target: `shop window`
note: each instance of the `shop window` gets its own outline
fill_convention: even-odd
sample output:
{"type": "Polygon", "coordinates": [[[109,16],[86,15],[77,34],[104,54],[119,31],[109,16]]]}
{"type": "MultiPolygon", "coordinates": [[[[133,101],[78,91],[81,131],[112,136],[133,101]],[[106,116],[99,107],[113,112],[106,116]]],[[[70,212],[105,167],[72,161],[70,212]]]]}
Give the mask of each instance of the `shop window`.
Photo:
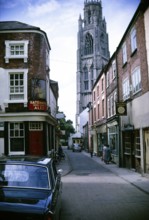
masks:
{"type": "Polygon", "coordinates": [[[131,133],[127,132],[129,133],[126,132],[124,138],[124,154],[127,155],[131,155],[131,144],[132,146],[131,141],[132,143],[131,138],[131,133]]]}
{"type": "Polygon", "coordinates": [[[135,157],[141,157],[140,143],[140,138],[139,131],[136,131],[135,138],[135,157]]]}

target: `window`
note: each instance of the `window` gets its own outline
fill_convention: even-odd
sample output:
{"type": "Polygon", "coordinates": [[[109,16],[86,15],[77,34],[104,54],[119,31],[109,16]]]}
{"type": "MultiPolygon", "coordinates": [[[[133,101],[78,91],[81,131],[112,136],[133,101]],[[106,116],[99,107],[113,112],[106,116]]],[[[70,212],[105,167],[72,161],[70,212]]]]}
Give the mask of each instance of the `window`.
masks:
{"type": "Polygon", "coordinates": [[[35,131],[39,131],[43,130],[43,123],[41,122],[30,122],[29,125],[29,130],[35,131]]]}
{"type": "Polygon", "coordinates": [[[116,114],[116,106],[117,96],[117,92],[114,92],[114,114],[116,114]]]}
{"type": "Polygon", "coordinates": [[[96,98],[96,94],[94,90],[93,95],[93,99],[95,102],[96,98]]]}
{"type": "Polygon", "coordinates": [[[102,92],[104,92],[104,79],[102,77],[101,82],[102,85],[101,86],[102,92]]]}
{"type": "Polygon", "coordinates": [[[88,81],[85,81],[84,84],[84,90],[88,90],[89,89],[88,86],[88,81]]]}
{"type": "Polygon", "coordinates": [[[99,97],[99,84],[97,87],[97,97],[99,97]]]}
{"type": "Polygon", "coordinates": [[[94,107],[93,111],[94,117],[94,121],[96,121],[96,107],[94,107]]]}
{"type": "Polygon", "coordinates": [[[26,40],[22,40],[24,41],[5,41],[5,47],[6,45],[5,52],[5,62],[8,63],[9,63],[9,59],[24,59],[24,62],[27,62],[28,54],[28,41],[26,40]]]}
{"type": "Polygon", "coordinates": [[[93,87],[94,79],[94,77],[93,66],[92,64],[90,69],[91,81],[91,89],[93,87]]]}
{"type": "Polygon", "coordinates": [[[100,119],[100,104],[98,103],[97,107],[98,113],[97,111],[98,115],[98,119],[100,119]]]}
{"type": "Polygon", "coordinates": [[[105,109],[104,106],[104,98],[102,101],[102,117],[104,117],[104,112],[105,114],[104,109],[105,109]]]}
{"type": "Polygon", "coordinates": [[[20,122],[19,123],[17,122],[13,122],[15,123],[10,123],[9,126],[9,133],[10,143],[9,154],[20,154],[24,153],[24,124],[20,122]]]}
{"type": "Polygon", "coordinates": [[[131,50],[132,54],[137,48],[137,44],[136,35],[136,30],[134,27],[131,32],[131,50]]]}
{"type": "Polygon", "coordinates": [[[92,11],[88,10],[88,24],[92,23],[91,22],[91,12],[92,11]]]}
{"type": "Polygon", "coordinates": [[[123,82],[123,100],[125,100],[129,98],[130,96],[130,89],[129,80],[127,77],[123,82]]]}
{"type": "Polygon", "coordinates": [[[114,103],[113,94],[111,97],[111,116],[115,115],[114,114],[114,103]]]}
{"type": "Polygon", "coordinates": [[[112,63],[112,78],[113,80],[116,76],[116,63],[115,59],[112,63]]]}
{"type": "Polygon", "coordinates": [[[86,67],[84,69],[84,90],[88,90],[89,88],[88,75],[88,71],[86,67]]]}
{"type": "Polygon", "coordinates": [[[135,68],[135,69],[132,74],[132,79],[133,93],[135,93],[141,90],[141,80],[140,67],[139,67],[135,68]]]}
{"type": "Polygon", "coordinates": [[[93,54],[93,40],[92,36],[88,33],[86,36],[85,41],[85,49],[84,54],[86,55],[93,54]]]}
{"type": "Polygon", "coordinates": [[[110,104],[110,99],[109,97],[107,103],[108,107],[107,105],[108,109],[108,119],[110,116],[111,109],[110,104]]]}
{"type": "Polygon", "coordinates": [[[12,69],[7,69],[6,72],[8,75],[8,79],[7,77],[8,82],[5,84],[8,84],[8,98],[4,101],[7,103],[13,103],[20,102],[28,104],[27,103],[27,76],[28,70],[26,69],[16,69],[10,70],[12,69]]]}
{"type": "Polygon", "coordinates": [[[24,73],[20,72],[21,73],[10,73],[10,93],[9,91],[10,96],[9,99],[12,100],[24,99],[24,73]]]}
{"type": "Polygon", "coordinates": [[[106,77],[106,86],[107,88],[110,84],[110,76],[109,72],[107,72],[106,77]]]}
{"type": "Polygon", "coordinates": [[[123,63],[124,65],[127,61],[127,56],[126,43],[124,43],[122,47],[122,53],[123,59],[123,63]]]}

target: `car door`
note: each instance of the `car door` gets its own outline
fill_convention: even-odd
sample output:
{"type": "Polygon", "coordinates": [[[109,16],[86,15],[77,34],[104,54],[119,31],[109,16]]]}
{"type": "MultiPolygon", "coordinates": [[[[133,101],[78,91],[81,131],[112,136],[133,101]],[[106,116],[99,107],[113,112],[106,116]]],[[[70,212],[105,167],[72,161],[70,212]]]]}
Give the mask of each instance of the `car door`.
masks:
{"type": "Polygon", "coordinates": [[[61,207],[61,198],[62,188],[61,175],[59,174],[58,173],[54,162],[52,162],[51,165],[51,167],[53,175],[53,184],[54,182],[53,189],[53,198],[52,202],[53,206],[52,204],[54,210],[53,210],[55,213],[55,218],[53,219],[58,220],[59,220],[60,211],[61,207]]]}

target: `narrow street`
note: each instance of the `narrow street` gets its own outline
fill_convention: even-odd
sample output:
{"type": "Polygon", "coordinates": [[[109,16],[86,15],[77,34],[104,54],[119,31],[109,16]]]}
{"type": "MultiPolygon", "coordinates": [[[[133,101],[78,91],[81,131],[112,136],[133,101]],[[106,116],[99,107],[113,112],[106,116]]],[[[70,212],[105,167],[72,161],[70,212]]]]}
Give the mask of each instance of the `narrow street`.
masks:
{"type": "Polygon", "coordinates": [[[70,150],[65,150],[66,154],[67,154],[70,161],[72,167],[72,171],[67,175],[62,177],[63,185],[62,203],[61,220],[86,220],[90,219],[97,220],[137,220],[145,220],[149,218],[149,212],[148,208],[149,200],[149,195],[134,186],[98,163],[91,158],[87,156],[83,153],[78,152],[74,153],[70,150]]]}

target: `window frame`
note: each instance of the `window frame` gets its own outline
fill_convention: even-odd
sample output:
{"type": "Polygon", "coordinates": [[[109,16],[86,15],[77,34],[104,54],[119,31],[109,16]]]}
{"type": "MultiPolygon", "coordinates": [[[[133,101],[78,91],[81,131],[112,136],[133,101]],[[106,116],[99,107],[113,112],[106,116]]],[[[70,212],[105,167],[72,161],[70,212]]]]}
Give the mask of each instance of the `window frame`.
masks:
{"type": "Polygon", "coordinates": [[[25,151],[25,127],[23,122],[10,122],[8,125],[9,141],[9,155],[24,155],[25,151]],[[10,145],[14,143],[12,143],[12,139],[22,139],[23,146],[21,147],[23,147],[21,151],[13,150],[11,149],[12,145],[10,145]],[[11,127],[12,124],[14,127],[14,129],[12,128],[11,127]],[[20,128],[20,126],[21,124],[23,129],[20,128]],[[18,130],[17,128],[18,126],[18,130]],[[22,134],[24,135],[21,135],[22,134]]]}
{"type": "Polygon", "coordinates": [[[131,37],[130,35],[131,39],[131,52],[133,53],[137,48],[137,42],[136,29],[134,26],[131,31],[131,37]]]}
{"type": "Polygon", "coordinates": [[[136,67],[132,72],[132,76],[131,74],[132,80],[132,90],[133,94],[134,94],[138,93],[141,89],[141,74],[140,67],[136,67]]]}
{"type": "MultiPolygon", "coordinates": [[[[5,63],[9,63],[9,59],[24,59],[25,64],[28,60],[28,47],[29,41],[27,40],[14,41],[6,40],[5,43],[5,63]],[[18,46],[24,46],[24,54],[21,55],[21,54],[16,55],[18,54],[16,54],[12,55],[11,52],[11,46],[17,47],[18,46]]],[[[13,51],[16,52],[16,50],[13,51]]]]}
{"type": "Polygon", "coordinates": [[[115,79],[116,77],[117,70],[116,67],[116,60],[113,60],[112,65],[112,79],[115,79]]]}
{"type": "Polygon", "coordinates": [[[43,123],[38,121],[33,121],[29,122],[29,131],[43,131],[43,123]]]}
{"type": "Polygon", "coordinates": [[[28,78],[28,69],[7,69],[6,72],[7,76],[6,80],[6,84],[8,89],[7,88],[6,100],[5,98],[4,102],[7,108],[8,104],[9,103],[24,103],[25,106],[27,106],[28,99],[27,86],[28,80],[27,82],[28,78]],[[10,74],[11,74],[15,73],[13,74],[18,73],[23,73],[24,90],[24,97],[23,99],[19,98],[21,99],[15,99],[11,100],[10,97],[10,74]]]}
{"type": "Polygon", "coordinates": [[[128,100],[126,99],[130,98],[130,81],[128,77],[127,77],[123,80],[122,84],[123,98],[123,100],[128,100]]]}
{"type": "Polygon", "coordinates": [[[127,63],[127,51],[126,42],[124,42],[122,48],[122,53],[123,65],[126,63],[127,63]]]}

